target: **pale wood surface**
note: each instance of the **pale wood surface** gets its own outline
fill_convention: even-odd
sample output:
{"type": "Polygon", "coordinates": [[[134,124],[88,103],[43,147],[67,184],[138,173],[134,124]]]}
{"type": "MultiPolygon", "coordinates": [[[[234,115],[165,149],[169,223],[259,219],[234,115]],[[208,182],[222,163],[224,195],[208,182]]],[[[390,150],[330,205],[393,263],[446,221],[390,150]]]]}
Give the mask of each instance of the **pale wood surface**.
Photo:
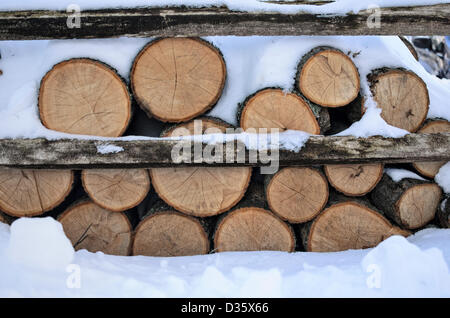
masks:
{"type": "Polygon", "coordinates": [[[56,207],[63,201],[72,189],[73,179],[73,173],[69,170],[62,170],[58,171],[52,170],[30,170],[8,169],[2,169],[0,172],[0,209],[10,215],[20,217],[26,217],[39,215],[56,207]]]}
{"type": "Polygon", "coordinates": [[[204,229],[198,220],[192,217],[181,214],[174,211],[162,211],[149,216],[142,221],[138,226],[135,232],[132,255],[160,256],[164,257],[171,256],[187,256],[192,255],[207,254],[209,250],[209,239],[204,229]]]}
{"type": "Polygon", "coordinates": [[[136,57],[131,74],[131,83],[135,98],[143,109],[156,118],[165,122],[180,122],[187,121],[205,112],[215,104],[221,95],[226,76],[226,70],[225,63],[219,51],[207,42],[196,38],[166,38],[150,42],[136,57]]]}
{"type": "Polygon", "coordinates": [[[42,79],[39,95],[39,113],[42,122],[47,128],[67,133],[111,137],[117,137],[122,135],[127,127],[131,116],[131,102],[127,87],[120,77],[110,68],[99,62],[88,59],[73,59],[56,64],[42,79]]]}
{"type": "Polygon", "coordinates": [[[113,212],[104,209],[90,201],[84,201],[70,207],[62,214],[58,217],[58,221],[62,224],[65,234],[70,240],[76,250],[86,249],[91,252],[95,252],[100,251],[106,254],[117,255],[129,255],[132,241],[132,230],[131,225],[128,219],[123,213],[113,212]]]}
{"type": "Polygon", "coordinates": [[[127,210],[139,204],[145,197],[150,189],[150,178],[147,169],[101,169],[97,170],[82,170],[82,178],[83,186],[86,192],[95,203],[104,208],[115,212],[127,210]]]}
{"type": "Polygon", "coordinates": [[[340,192],[348,196],[363,196],[372,190],[380,180],[383,174],[383,164],[368,164],[364,165],[358,164],[356,165],[344,164],[338,165],[325,165],[324,168],[328,180],[333,187],[340,192]]]}

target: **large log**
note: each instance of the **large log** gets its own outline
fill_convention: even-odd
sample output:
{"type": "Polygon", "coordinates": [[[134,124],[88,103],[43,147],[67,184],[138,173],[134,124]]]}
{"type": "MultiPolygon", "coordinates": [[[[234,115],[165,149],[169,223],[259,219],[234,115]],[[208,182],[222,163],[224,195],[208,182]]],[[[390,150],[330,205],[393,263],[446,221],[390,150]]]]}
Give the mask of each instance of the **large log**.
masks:
{"type": "Polygon", "coordinates": [[[441,188],[436,184],[422,180],[406,178],[397,182],[387,175],[384,174],[381,180],[371,193],[371,198],[374,205],[385,212],[388,217],[402,227],[408,229],[417,229],[422,227],[434,219],[442,194],[441,188]]]}
{"type": "Polygon", "coordinates": [[[382,109],[381,116],[388,124],[413,132],[417,131],[426,119],[429,107],[429,98],[427,86],[421,78],[411,71],[400,69],[381,68],[372,71],[372,73],[367,76],[370,83],[370,88],[377,106],[382,109]]]}
{"type": "Polygon", "coordinates": [[[143,110],[163,122],[182,122],[187,121],[204,113],[214,105],[221,95],[226,80],[226,68],[224,60],[219,50],[207,42],[198,38],[165,38],[151,42],[139,53],[134,62],[130,77],[132,90],[137,101],[143,110]]]}
{"type": "Polygon", "coordinates": [[[147,169],[100,169],[98,170],[83,170],[81,176],[83,187],[91,199],[97,204],[105,209],[116,212],[124,211],[132,208],[139,204],[146,196],[150,188],[150,178],[147,169]]]}
{"type": "Polygon", "coordinates": [[[313,49],[304,56],[299,63],[296,79],[296,84],[299,91],[309,100],[319,105],[327,107],[339,107],[347,105],[353,101],[358,95],[360,90],[360,82],[358,70],[351,59],[341,51],[331,47],[320,46],[313,49]]]}
{"type": "Polygon", "coordinates": [[[328,206],[314,221],[304,224],[300,231],[305,250],[311,252],[333,252],[351,249],[360,249],[373,247],[385,239],[393,235],[402,235],[407,237],[410,233],[392,225],[381,213],[369,203],[367,199],[361,198],[357,199],[351,198],[347,198],[341,195],[331,196],[328,206]]]}
{"type": "Polygon", "coordinates": [[[65,61],[55,65],[42,79],[39,94],[39,114],[43,125],[50,129],[73,134],[91,135],[109,137],[121,136],[126,129],[131,117],[131,100],[127,86],[117,73],[108,66],[100,62],[84,58],[78,58],[65,61]]]}
{"type": "Polygon", "coordinates": [[[128,36],[126,37],[184,36],[241,35],[239,36],[259,35],[390,35],[407,33],[411,35],[450,34],[449,20],[450,4],[433,5],[406,7],[379,8],[381,22],[377,28],[367,23],[374,17],[374,10],[370,9],[344,15],[318,15],[300,11],[296,13],[288,14],[267,11],[257,12],[243,12],[231,10],[225,7],[193,8],[182,7],[113,9],[93,10],[84,10],[80,12],[81,28],[67,28],[67,19],[74,13],[52,10],[0,12],[0,40],[98,38],[128,36]]]}
{"type": "MultiPolygon", "coordinates": [[[[249,184],[252,171],[251,168],[245,167],[221,168],[223,167],[188,167],[184,168],[152,168],[150,172],[152,183],[159,197],[177,210],[188,214],[200,217],[212,216],[225,212],[238,203],[243,196],[249,184]]],[[[211,118],[202,118],[197,121],[179,125],[163,132],[163,136],[168,137],[183,134],[188,134],[192,135],[196,133],[195,128],[196,123],[201,125],[199,134],[223,132],[230,126],[211,118]]]]}
{"type": "Polygon", "coordinates": [[[76,250],[86,249],[91,252],[95,252],[100,251],[106,254],[119,255],[129,255],[132,241],[132,228],[129,220],[124,213],[108,211],[104,209],[92,202],[85,200],[75,203],[59,216],[58,220],[62,225],[65,233],[76,250]]]}
{"type": "Polygon", "coordinates": [[[69,170],[54,171],[48,170],[27,170],[10,169],[6,170],[0,170],[0,209],[11,216],[22,217],[27,217],[39,215],[51,210],[64,201],[72,189],[74,179],[73,172],[69,170]]]}

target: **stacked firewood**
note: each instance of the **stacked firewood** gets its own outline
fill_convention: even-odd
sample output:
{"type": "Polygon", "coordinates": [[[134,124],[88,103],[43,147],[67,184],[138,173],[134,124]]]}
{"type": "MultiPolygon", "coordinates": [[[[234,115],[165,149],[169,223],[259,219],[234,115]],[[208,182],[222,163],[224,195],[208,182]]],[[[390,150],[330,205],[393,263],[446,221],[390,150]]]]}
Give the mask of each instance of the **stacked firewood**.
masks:
{"type": "MultiPolygon", "coordinates": [[[[58,219],[75,248],[120,255],[176,256],[228,251],[278,250],[335,251],[372,247],[392,235],[408,235],[430,224],[445,227],[449,226],[450,200],[445,201],[440,187],[432,181],[443,163],[416,163],[405,167],[420,173],[426,180],[408,178],[396,181],[386,174],[382,164],[346,164],[308,167],[285,167],[271,175],[261,175],[258,170],[247,167],[192,167],[66,171],[24,170],[1,170],[0,199],[0,221],[11,222],[13,217],[52,215],[58,219]]],[[[39,97],[39,113],[42,122],[47,128],[67,133],[111,137],[133,134],[153,122],[161,137],[173,137],[181,135],[215,132],[225,133],[230,124],[204,114],[216,104],[226,83],[226,64],[219,50],[204,40],[191,38],[166,38],[153,41],[143,48],[134,61],[128,85],[112,68],[100,62],[85,58],[68,60],[55,65],[42,79],[39,97]],[[202,132],[195,131],[193,119],[202,120],[202,132]],[[171,123],[166,128],[156,122],[171,123]],[[154,121],[144,121],[145,114],[154,121]]],[[[242,130],[255,129],[303,130],[311,134],[334,134],[348,127],[364,114],[366,97],[361,94],[359,73],[350,55],[331,47],[316,47],[299,61],[295,90],[289,93],[272,87],[256,91],[238,106],[237,121],[242,130]]],[[[419,133],[450,132],[450,123],[443,120],[425,121],[429,105],[427,87],[420,77],[406,69],[379,68],[373,71],[368,77],[374,99],[382,110],[381,116],[391,125],[419,133]]]]}

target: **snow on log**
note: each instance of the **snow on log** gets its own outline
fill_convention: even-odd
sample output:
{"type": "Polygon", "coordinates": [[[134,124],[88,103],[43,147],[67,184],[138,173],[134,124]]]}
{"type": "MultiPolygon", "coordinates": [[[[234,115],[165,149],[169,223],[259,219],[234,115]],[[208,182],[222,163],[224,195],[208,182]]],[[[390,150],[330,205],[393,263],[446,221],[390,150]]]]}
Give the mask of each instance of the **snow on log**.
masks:
{"type": "Polygon", "coordinates": [[[39,215],[51,210],[64,201],[72,189],[74,179],[73,172],[69,170],[29,170],[9,169],[7,170],[0,170],[0,205],[0,210],[12,216],[19,217],[27,217],[39,215]]]}
{"type": "Polygon", "coordinates": [[[103,208],[90,201],[83,201],[74,204],[59,216],[58,220],[62,225],[65,233],[76,250],[86,249],[91,252],[95,252],[100,251],[106,254],[126,256],[130,254],[132,239],[132,228],[129,220],[124,213],[110,211],[103,208]]]}
{"type": "Polygon", "coordinates": [[[330,184],[338,191],[348,196],[362,196],[373,190],[380,180],[383,174],[383,164],[364,164],[366,165],[358,164],[354,165],[350,164],[341,164],[337,165],[325,165],[324,170],[330,184]]]}
{"type": "Polygon", "coordinates": [[[425,121],[429,107],[429,98],[427,86],[421,78],[411,71],[400,69],[381,68],[371,72],[368,76],[373,97],[378,107],[382,109],[381,116],[390,125],[404,129],[410,132],[416,132],[425,121]]]}
{"type": "Polygon", "coordinates": [[[221,95],[226,80],[226,68],[224,60],[219,50],[204,40],[194,38],[165,38],[151,42],[139,53],[134,62],[130,77],[132,89],[135,97],[142,109],[150,115],[163,122],[182,122],[187,121],[206,112],[215,104],[221,95]]]}
{"type": "Polygon", "coordinates": [[[50,129],[72,134],[91,135],[109,137],[119,137],[125,132],[131,117],[131,98],[126,84],[113,69],[102,63],[94,60],[83,58],[76,58],[56,64],[42,79],[39,94],[39,114],[43,125],[50,129]]]}
{"type": "MultiPolygon", "coordinates": [[[[177,210],[194,216],[203,217],[216,215],[228,210],[240,201],[249,185],[252,169],[248,167],[234,167],[230,168],[218,167],[188,167],[176,168],[152,168],[150,172],[152,183],[158,195],[162,199],[168,204],[177,210]]],[[[226,128],[231,127],[220,120],[205,117],[198,120],[202,125],[202,131],[199,133],[225,133],[226,128]]],[[[187,133],[191,135],[195,133],[195,123],[192,121],[188,123],[181,124],[163,132],[163,137],[177,136],[187,133]]]]}
{"type": "Polygon", "coordinates": [[[397,182],[393,180],[385,173],[381,180],[371,193],[371,198],[374,205],[381,210],[385,212],[388,217],[402,227],[408,229],[418,229],[424,226],[435,218],[437,208],[441,200],[442,190],[437,184],[421,180],[408,178],[402,179],[397,182]]]}
{"type": "Polygon", "coordinates": [[[278,128],[282,131],[289,130],[300,130],[312,134],[322,134],[330,128],[330,118],[327,109],[313,104],[297,94],[284,92],[280,89],[272,88],[268,88],[259,91],[248,97],[244,103],[240,105],[237,115],[240,126],[245,130],[252,128],[256,129],[267,128],[270,133],[270,128],[278,128]]]}
{"type": "MultiPolygon", "coordinates": [[[[413,163],[414,168],[421,174],[426,177],[430,178],[434,178],[437,173],[442,166],[447,162],[445,161],[441,162],[417,162],[413,163]]],[[[434,120],[425,124],[417,133],[433,133],[450,132],[450,123],[445,120],[434,120]]]]}
{"type": "Polygon", "coordinates": [[[304,167],[286,167],[276,173],[277,174],[265,176],[265,193],[268,205],[272,211],[282,219],[291,223],[301,223],[309,221],[322,211],[328,200],[328,184],[326,178],[317,169],[304,167]]]}
{"type": "Polygon", "coordinates": [[[303,57],[299,63],[296,79],[297,86],[300,92],[309,100],[319,105],[327,107],[339,107],[347,105],[353,101],[358,95],[360,90],[360,80],[358,71],[352,60],[342,52],[332,47],[321,46],[313,49],[303,57]]]}
{"type": "Polygon", "coordinates": [[[95,203],[104,208],[115,212],[124,211],[136,206],[144,199],[150,189],[150,178],[147,169],[97,169],[92,170],[83,170],[81,176],[83,187],[88,195],[95,203]]]}

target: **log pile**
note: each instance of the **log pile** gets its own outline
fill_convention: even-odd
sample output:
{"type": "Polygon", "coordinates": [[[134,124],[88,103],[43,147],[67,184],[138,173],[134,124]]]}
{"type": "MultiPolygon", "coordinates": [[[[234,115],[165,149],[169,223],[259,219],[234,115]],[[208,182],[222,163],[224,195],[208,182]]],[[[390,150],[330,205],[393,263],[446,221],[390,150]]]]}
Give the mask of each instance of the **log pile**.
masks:
{"type": "MultiPolygon", "coordinates": [[[[385,173],[383,164],[342,164],[308,167],[286,167],[271,175],[262,175],[248,167],[179,167],[140,169],[85,170],[81,172],[33,170],[0,170],[0,222],[11,223],[11,217],[50,215],[57,217],[75,248],[118,255],[176,256],[206,254],[211,252],[273,250],[291,252],[297,250],[328,252],[372,247],[392,235],[408,235],[430,224],[448,227],[450,222],[450,200],[444,199],[440,187],[432,180],[443,163],[414,163],[412,167],[428,180],[406,179],[395,181],[385,173]]],[[[204,115],[219,99],[225,84],[226,74],[225,62],[219,50],[204,40],[189,38],[168,38],[153,41],[142,49],[134,61],[130,76],[131,96],[125,83],[111,68],[99,62],[87,59],[74,59],[55,65],[42,80],[39,98],[40,121],[48,128],[68,133],[114,137],[123,135],[130,121],[133,105],[139,105],[146,114],[161,122],[177,124],[161,128],[160,136],[166,137],[227,132],[227,128],[239,128],[249,132],[255,129],[301,130],[313,134],[330,134],[344,129],[364,114],[367,97],[361,94],[359,73],[350,55],[331,47],[318,47],[306,54],[299,62],[295,88],[290,93],[277,88],[265,88],[250,95],[239,106],[236,114],[239,127],[204,115]]],[[[389,124],[414,132],[424,133],[450,131],[450,124],[443,120],[424,123],[429,103],[427,87],[417,75],[407,70],[382,68],[375,70],[368,76],[374,99],[382,110],[382,116],[389,124]]]]}

